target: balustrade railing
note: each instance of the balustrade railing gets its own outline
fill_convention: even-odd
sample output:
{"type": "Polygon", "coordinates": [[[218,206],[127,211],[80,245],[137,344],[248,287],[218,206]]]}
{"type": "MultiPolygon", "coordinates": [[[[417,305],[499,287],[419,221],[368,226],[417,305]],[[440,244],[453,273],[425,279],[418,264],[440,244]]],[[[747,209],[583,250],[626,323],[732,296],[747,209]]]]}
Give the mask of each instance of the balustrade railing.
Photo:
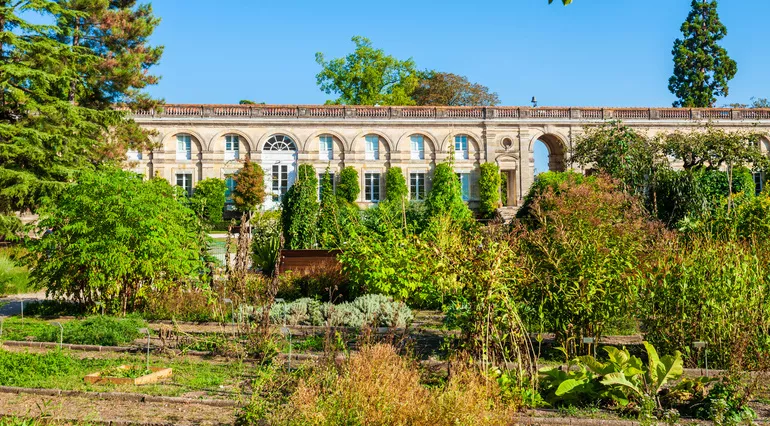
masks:
{"type": "Polygon", "coordinates": [[[619,108],[509,107],[398,107],[321,105],[305,106],[283,105],[181,105],[167,104],[156,110],[142,110],[131,113],[136,118],[172,118],[197,117],[236,118],[261,117],[281,119],[315,118],[320,119],[374,119],[411,120],[415,119],[468,120],[569,120],[573,121],[600,120],[676,120],[680,121],[695,120],[742,120],[747,121],[770,120],[770,109],[738,109],[720,108],[700,109],[678,108],[619,108]]]}

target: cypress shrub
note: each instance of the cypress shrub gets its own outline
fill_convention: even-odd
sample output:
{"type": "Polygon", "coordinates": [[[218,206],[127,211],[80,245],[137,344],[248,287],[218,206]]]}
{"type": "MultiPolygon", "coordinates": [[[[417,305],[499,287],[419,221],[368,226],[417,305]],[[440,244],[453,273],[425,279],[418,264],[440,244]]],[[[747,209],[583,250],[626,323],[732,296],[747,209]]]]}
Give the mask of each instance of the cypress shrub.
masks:
{"type": "Polygon", "coordinates": [[[401,168],[397,167],[390,167],[387,172],[385,177],[386,189],[386,200],[400,202],[408,197],[408,191],[405,179],[401,168]]]}
{"type": "Polygon", "coordinates": [[[480,167],[480,179],[479,183],[480,199],[480,212],[483,217],[488,218],[492,217],[500,202],[501,178],[499,167],[493,163],[483,163],[480,167]]]}
{"type": "Polygon", "coordinates": [[[360,192],[359,175],[355,168],[348,166],[343,169],[340,174],[339,181],[336,192],[336,195],[340,198],[350,203],[354,203],[357,199],[360,192]]]}
{"type": "Polygon", "coordinates": [[[453,169],[451,162],[438,164],[434,171],[432,187],[427,196],[425,201],[426,213],[428,217],[439,217],[447,215],[454,220],[466,220],[471,218],[471,213],[462,198],[462,190],[460,182],[456,174],[453,169]]]}
{"type": "Polygon", "coordinates": [[[285,247],[289,249],[310,249],[316,242],[316,225],[319,207],[317,202],[318,184],[313,165],[303,164],[298,167],[297,179],[293,186],[287,191],[282,200],[282,221],[285,243],[285,247]]]}

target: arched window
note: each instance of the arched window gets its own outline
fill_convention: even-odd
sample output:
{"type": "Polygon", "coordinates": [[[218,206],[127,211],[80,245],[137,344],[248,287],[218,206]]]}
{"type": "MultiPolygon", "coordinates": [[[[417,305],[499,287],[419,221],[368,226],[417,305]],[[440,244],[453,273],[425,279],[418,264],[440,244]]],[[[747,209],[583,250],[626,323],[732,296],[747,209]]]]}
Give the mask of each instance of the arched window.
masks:
{"type": "Polygon", "coordinates": [[[456,135],[455,138],[455,159],[469,159],[468,139],[467,135],[456,135]]]}
{"type": "Polygon", "coordinates": [[[379,160],[379,137],[376,135],[366,135],[365,138],[366,147],[365,145],[365,160],[379,160]]]}
{"type": "Polygon", "coordinates": [[[323,135],[319,137],[319,159],[322,160],[329,161],[333,159],[333,137],[330,135],[323,135]]]}
{"type": "Polygon", "coordinates": [[[416,160],[423,160],[425,157],[424,144],[424,140],[423,136],[419,135],[413,135],[410,137],[411,143],[411,159],[416,160]]]}
{"type": "Polygon", "coordinates": [[[191,152],[191,135],[181,134],[177,136],[177,145],[176,158],[177,160],[188,161],[192,159],[191,152]]]}
{"type": "Polygon", "coordinates": [[[239,159],[239,146],[240,144],[238,135],[225,135],[225,161],[234,160],[239,159]]]}
{"type": "Polygon", "coordinates": [[[270,137],[267,141],[264,146],[264,151],[297,151],[296,145],[293,140],[289,137],[284,135],[278,134],[270,137]]]}

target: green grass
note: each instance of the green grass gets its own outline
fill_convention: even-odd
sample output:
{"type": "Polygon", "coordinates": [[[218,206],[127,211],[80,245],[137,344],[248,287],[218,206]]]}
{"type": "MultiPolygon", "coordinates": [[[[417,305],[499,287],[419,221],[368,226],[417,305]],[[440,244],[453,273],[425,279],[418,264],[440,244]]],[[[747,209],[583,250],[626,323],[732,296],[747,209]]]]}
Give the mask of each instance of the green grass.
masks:
{"type": "Polygon", "coordinates": [[[9,256],[7,250],[3,250],[0,254],[0,296],[24,293],[30,290],[29,274],[26,267],[20,266],[9,256]]]}
{"type": "MultiPolygon", "coordinates": [[[[63,343],[109,346],[118,346],[130,343],[142,336],[137,329],[146,327],[145,321],[135,318],[117,318],[102,316],[95,316],[80,320],[61,321],[63,328],[63,343]]],[[[26,340],[30,338],[35,341],[46,342],[58,342],[60,338],[60,327],[44,320],[26,318],[23,320],[19,317],[12,317],[3,322],[3,332],[1,338],[5,340],[26,340]]]]}
{"type": "MultiPolygon", "coordinates": [[[[120,365],[131,365],[144,368],[146,358],[139,356],[125,356],[114,358],[77,358],[67,351],[56,350],[45,353],[13,352],[0,350],[0,386],[8,386],[63,389],[67,390],[136,392],[146,394],[170,396],[181,396],[190,392],[202,392],[209,396],[231,399],[237,399],[240,395],[240,389],[247,369],[242,363],[218,364],[199,361],[181,360],[171,360],[152,356],[150,365],[156,367],[171,367],[173,372],[170,381],[157,384],[140,386],[107,384],[86,384],[83,379],[85,375],[112,369],[120,365]]],[[[253,373],[261,367],[248,370],[253,373]]]]}

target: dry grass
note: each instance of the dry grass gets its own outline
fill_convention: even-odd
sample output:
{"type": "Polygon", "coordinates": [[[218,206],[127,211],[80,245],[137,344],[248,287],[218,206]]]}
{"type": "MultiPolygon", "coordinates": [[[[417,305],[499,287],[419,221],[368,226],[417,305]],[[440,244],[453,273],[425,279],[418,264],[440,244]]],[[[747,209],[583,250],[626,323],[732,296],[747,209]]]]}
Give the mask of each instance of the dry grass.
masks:
{"type": "Polygon", "coordinates": [[[489,425],[508,424],[515,409],[501,402],[499,390],[494,380],[487,380],[475,369],[463,364],[453,365],[451,377],[445,385],[430,389],[420,383],[420,373],[415,363],[398,355],[393,345],[375,344],[361,348],[360,352],[351,356],[340,369],[328,368],[301,382],[289,401],[288,408],[277,414],[269,423],[286,424],[335,425],[340,424],[383,425],[430,425],[485,424],[489,425]]]}

